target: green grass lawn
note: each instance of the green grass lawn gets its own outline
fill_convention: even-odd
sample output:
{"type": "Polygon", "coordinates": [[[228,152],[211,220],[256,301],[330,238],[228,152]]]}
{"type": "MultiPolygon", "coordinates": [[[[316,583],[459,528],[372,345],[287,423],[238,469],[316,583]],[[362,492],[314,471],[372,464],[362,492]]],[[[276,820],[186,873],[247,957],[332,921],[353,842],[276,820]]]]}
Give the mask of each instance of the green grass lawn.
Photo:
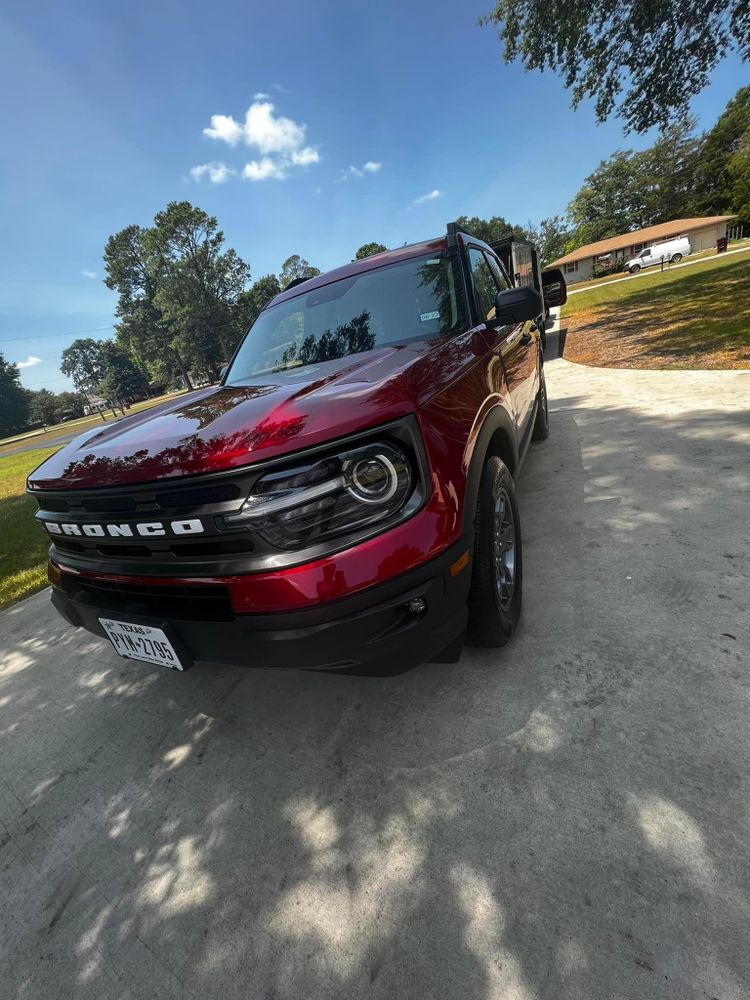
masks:
{"type": "Polygon", "coordinates": [[[41,448],[18,455],[0,458],[0,610],[45,586],[47,581],[46,570],[48,543],[44,534],[33,518],[37,506],[33,499],[24,494],[26,478],[30,472],[58,449],[54,448],[41,448]]]}
{"type": "Polygon", "coordinates": [[[654,274],[628,282],[596,287],[571,297],[563,308],[562,325],[568,328],[564,357],[586,364],[613,367],[750,368],[750,254],[731,257],[718,257],[698,267],[654,274]]]}

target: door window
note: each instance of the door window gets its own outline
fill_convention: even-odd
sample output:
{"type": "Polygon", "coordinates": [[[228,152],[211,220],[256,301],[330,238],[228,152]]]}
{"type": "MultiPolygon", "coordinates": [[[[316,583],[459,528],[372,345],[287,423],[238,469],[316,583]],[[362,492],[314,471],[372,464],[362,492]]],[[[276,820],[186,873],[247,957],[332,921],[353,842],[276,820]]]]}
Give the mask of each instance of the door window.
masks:
{"type": "Polygon", "coordinates": [[[485,254],[487,261],[495,279],[496,284],[499,290],[504,291],[511,287],[510,281],[506,276],[502,267],[495,257],[489,254],[485,254]]]}
{"type": "Polygon", "coordinates": [[[495,297],[500,289],[497,284],[493,273],[483,252],[477,248],[470,248],[468,253],[475,299],[480,321],[491,323],[495,317],[495,297]]]}

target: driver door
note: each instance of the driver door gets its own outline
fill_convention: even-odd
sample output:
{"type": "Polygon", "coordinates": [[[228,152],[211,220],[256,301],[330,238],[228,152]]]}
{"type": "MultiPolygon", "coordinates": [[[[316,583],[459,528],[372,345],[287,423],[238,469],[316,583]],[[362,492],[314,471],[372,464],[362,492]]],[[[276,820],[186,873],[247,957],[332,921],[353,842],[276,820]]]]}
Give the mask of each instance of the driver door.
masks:
{"type": "MultiPolygon", "coordinates": [[[[501,367],[506,379],[520,442],[528,430],[529,419],[532,413],[537,389],[536,381],[538,348],[537,337],[529,321],[510,325],[498,325],[495,320],[495,298],[498,292],[509,288],[510,284],[498,262],[479,247],[469,246],[467,251],[478,321],[484,323],[486,336],[490,349],[501,359],[501,367]]],[[[505,390],[500,384],[492,388],[501,393],[505,390]]]]}

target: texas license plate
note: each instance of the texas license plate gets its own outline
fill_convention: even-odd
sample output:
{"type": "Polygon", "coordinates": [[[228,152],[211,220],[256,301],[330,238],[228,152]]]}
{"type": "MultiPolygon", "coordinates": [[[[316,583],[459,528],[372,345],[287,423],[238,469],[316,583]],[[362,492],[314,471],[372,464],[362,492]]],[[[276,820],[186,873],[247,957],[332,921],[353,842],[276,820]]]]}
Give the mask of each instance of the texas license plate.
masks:
{"type": "Polygon", "coordinates": [[[177,670],[185,669],[171,643],[163,630],[150,626],[114,620],[107,618],[98,619],[107,634],[116,652],[122,657],[135,659],[177,670]]]}

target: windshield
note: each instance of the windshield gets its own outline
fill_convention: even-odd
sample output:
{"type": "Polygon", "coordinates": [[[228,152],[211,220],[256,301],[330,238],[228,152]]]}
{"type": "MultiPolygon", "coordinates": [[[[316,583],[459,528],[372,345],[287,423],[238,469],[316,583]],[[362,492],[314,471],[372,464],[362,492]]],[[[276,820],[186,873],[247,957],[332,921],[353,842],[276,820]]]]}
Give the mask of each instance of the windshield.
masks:
{"type": "Polygon", "coordinates": [[[443,337],[457,331],[462,321],[454,260],[447,254],[435,254],[412,259],[350,276],[312,290],[262,312],[248,333],[233,362],[227,377],[228,382],[307,366],[411,340],[443,337]]]}

